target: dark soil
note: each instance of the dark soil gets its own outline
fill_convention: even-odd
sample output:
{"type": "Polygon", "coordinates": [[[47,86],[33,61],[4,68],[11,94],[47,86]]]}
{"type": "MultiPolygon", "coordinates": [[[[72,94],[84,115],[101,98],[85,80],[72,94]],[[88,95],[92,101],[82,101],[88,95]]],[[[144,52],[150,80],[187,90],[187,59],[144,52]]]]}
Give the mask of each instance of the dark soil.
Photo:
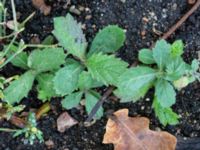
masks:
{"type": "MultiPolygon", "coordinates": [[[[69,9],[73,4],[78,10],[81,6],[86,9],[79,15],[73,14],[85,27],[84,31],[89,42],[90,42],[98,30],[109,24],[116,24],[127,30],[127,38],[125,46],[120,51],[118,55],[131,64],[132,63],[137,60],[138,51],[142,48],[151,46],[159,37],[158,33],[164,33],[182,16],[192,7],[187,2],[187,0],[126,0],[125,4],[118,0],[71,0],[71,4],[67,8],[63,8],[67,1],[68,0],[50,0],[46,2],[53,7],[50,15],[45,16],[38,11],[32,6],[31,0],[15,0],[17,11],[19,14],[19,20],[22,20],[34,11],[37,11],[37,12],[33,19],[26,25],[26,29],[21,36],[26,42],[30,42],[33,37],[37,37],[40,41],[50,34],[53,28],[52,24],[54,16],[66,15],[69,9]],[[144,17],[148,18],[148,22],[144,22],[144,17]],[[88,15],[92,17],[89,19],[88,15]]],[[[151,129],[161,130],[165,130],[177,136],[188,137],[200,137],[200,84],[196,82],[179,92],[178,91],[177,102],[173,107],[173,108],[181,117],[179,125],[173,126],[169,126],[163,127],[155,116],[151,107],[152,103],[153,91],[150,91],[144,99],[134,104],[133,103],[121,104],[119,102],[109,101],[104,104],[105,112],[105,117],[98,121],[92,126],[88,127],[84,127],[83,123],[87,116],[85,113],[77,109],[73,109],[68,112],[81,123],[71,128],[62,134],[57,131],[56,126],[56,119],[63,111],[59,104],[60,99],[51,101],[54,107],[54,111],[50,112],[47,116],[41,119],[38,123],[40,128],[44,134],[45,141],[52,140],[54,143],[53,149],[58,150],[113,150],[113,146],[101,144],[105,131],[106,119],[106,112],[113,110],[117,110],[121,108],[128,108],[131,116],[141,115],[151,119],[151,129]]],[[[172,41],[176,39],[182,39],[186,43],[184,57],[187,62],[188,62],[197,57],[197,51],[200,51],[200,8],[167,40],[172,41]]],[[[24,139],[20,137],[13,139],[11,134],[0,132],[0,150],[43,150],[48,148],[45,144],[37,143],[33,145],[24,144],[24,139]]],[[[36,92],[33,90],[30,94],[28,99],[24,99],[23,103],[27,104],[27,108],[38,108],[41,104],[36,97],[36,92]]],[[[9,76],[22,72],[18,68],[14,68],[10,65],[2,71],[4,75],[9,76]]],[[[7,122],[1,122],[1,127],[6,127],[15,128],[7,122]]],[[[9,1],[6,5],[10,6],[9,1]]]]}

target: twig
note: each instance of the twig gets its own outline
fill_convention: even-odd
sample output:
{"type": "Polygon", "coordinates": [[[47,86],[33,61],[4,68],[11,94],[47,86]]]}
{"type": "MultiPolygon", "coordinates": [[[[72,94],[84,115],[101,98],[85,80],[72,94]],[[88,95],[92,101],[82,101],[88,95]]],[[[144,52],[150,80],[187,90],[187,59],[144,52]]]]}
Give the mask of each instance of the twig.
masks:
{"type": "Polygon", "coordinates": [[[111,94],[113,92],[114,88],[113,87],[109,87],[101,98],[95,105],[89,115],[86,121],[84,122],[90,122],[93,118],[96,113],[100,107],[101,105],[102,107],[102,105],[111,94]]]}
{"type": "MultiPolygon", "coordinates": [[[[167,32],[160,38],[165,39],[166,39],[178,28],[183,24],[192,13],[194,13],[195,9],[196,11],[197,9],[198,8],[200,4],[200,0],[198,0],[194,6],[180,19],[177,23],[168,30],[168,32],[167,32]]],[[[93,108],[88,117],[86,121],[86,122],[90,122],[93,118],[96,113],[109,96],[111,95],[114,89],[113,87],[109,87],[105,94],[102,97],[96,104],[93,108]]],[[[133,66],[135,65],[135,61],[134,63],[129,66],[133,66]]]]}
{"type": "Polygon", "coordinates": [[[178,28],[187,20],[189,16],[193,14],[195,10],[197,10],[200,5],[200,0],[198,0],[195,4],[182,18],[174,25],[167,31],[169,32],[167,32],[160,38],[165,39],[166,39],[173,33],[178,29],[176,28],[178,28]]]}

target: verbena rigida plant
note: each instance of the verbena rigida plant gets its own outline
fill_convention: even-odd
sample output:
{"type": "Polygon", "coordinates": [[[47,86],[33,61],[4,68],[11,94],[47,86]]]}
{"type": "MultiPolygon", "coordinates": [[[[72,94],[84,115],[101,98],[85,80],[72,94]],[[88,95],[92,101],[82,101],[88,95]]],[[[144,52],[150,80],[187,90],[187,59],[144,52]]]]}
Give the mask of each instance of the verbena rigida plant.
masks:
{"type": "Polygon", "coordinates": [[[192,61],[192,64],[190,65],[185,62],[184,61],[181,56],[183,53],[183,42],[180,40],[175,41],[172,45],[168,43],[164,40],[160,40],[156,42],[155,46],[152,50],[148,49],[143,49],[139,51],[139,59],[142,64],[136,67],[132,67],[122,74],[119,78],[117,84],[118,89],[115,92],[116,95],[121,98],[121,102],[127,102],[131,101],[135,102],[141,98],[145,96],[146,93],[150,88],[155,87],[155,91],[153,103],[153,107],[158,118],[163,125],[170,124],[177,124],[179,116],[174,112],[172,111],[171,107],[176,101],[176,93],[175,89],[179,90],[197,79],[200,80],[200,74],[197,72],[199,67],[199,63],[196,59],[192,61]]]}

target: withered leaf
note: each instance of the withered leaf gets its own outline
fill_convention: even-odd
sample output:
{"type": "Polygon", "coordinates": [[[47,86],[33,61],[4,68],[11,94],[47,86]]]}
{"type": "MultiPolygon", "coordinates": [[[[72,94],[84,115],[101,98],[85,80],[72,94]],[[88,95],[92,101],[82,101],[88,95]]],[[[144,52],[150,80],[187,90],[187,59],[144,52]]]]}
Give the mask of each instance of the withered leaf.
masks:
{"type": "Polygon", "coordinates": [[[177,140],[174,136],[166,132],[162,132],[153,131],[149,129],[149,119],[144,117],[128,117],[128,109],[122,109],[114,113],[114,117],[113,118],[108,120],[106,127],[106,132],[104,136],[103,143],[107,144],[109,143],[113,143],[115,148],[115,150],[175,150],[177,140]]]}
{"type": "Polygon", "coordinates": [[[48,15],[50,13],[51,9],[51,7],[46,5],[44,1],[45,0],[32,0],[33,5],[43,13],[44,15],[48,15]]]}
{"type": "Polygon", "coordinates": [[[73,118],[66,112],[63,113],[58,117],[57,122],[57,130],[62,133],[66,131],[65,130],[77,124],[78,122],[73,118]]]}

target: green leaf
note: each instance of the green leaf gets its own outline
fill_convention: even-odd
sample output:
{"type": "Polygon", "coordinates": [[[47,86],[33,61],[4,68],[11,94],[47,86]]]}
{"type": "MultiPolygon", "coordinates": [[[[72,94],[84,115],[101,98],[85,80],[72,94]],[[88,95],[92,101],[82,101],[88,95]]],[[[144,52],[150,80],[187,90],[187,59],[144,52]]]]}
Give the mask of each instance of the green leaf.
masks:
{"type": "Polygon", "coordinates": [[[182,58],[180,57],[176,57],[178,58],[174,58],[170,59],[170,61],[166,66],[166,70],[167,74],[166,75],[166,79],[170,81],[174,81],[177,80],[186,73],[186,65],[182,58]]]}
{"type": "Polygon", "coordinates": [[[44,45],[50,45],[54,43],[54,37],[51,35],[48,36],[43,40],[41,44],[44,45]]]}
{"type": "Polygon", "coordinates": [[[184,44],[183,44],[182,40],[176,40],[171,46],[171,56],[174,57],[180,57],[183,53],[184,44]]]}
{"type": "Polygon", "coordinates": [[[115,25],[111,25],[104,28],[104,29],[99,31],[99,32],[96,36],[92,43],[89,53],[89,55],[96,53],[102,52],[103,53],[113,53],[119,49],[119,48],[123,46],[125,39],[125,32],[119,27],[115,25]]]}
{"type": "Polygon", "coordinates": [[[115,90],[114,93],[116,96],[120,98],[120,102],[124,103],[132,101],[133,102],[135,102],[139,100],[139,99],[144,97],[148,91],[152,86],[154,84],[150,83],[148,83],[146,84],[137,90],[131,93],[126,92],[125,90],[119,89],[115,90]]]}
{"type": "Polygon", "coordinates": [[[169,107],[173,105],[175,103],[176,99],[176,93],[173,87],[168,81],[161,79],[157,80],[157,81],[155,85],[155,96],[157,97],[158,101],[162,107],[169,107]]]}
{"type": "Polygon", "coordinates": [[[153,57],[156,62],[158,66],[161,70],[164,69],[164,68],[169,61],[168,61],[170,54],[171,45],[169,44],[164,40],[159,40],[158,42],[157,40],[155,47],[153,49],[153,57]]]}
{"type": "Polygon", "coordinates": [[[180,90],[185,87],[190,83],[190,77],[184,76],[179,79],[174,81],[173,83],[174,87],[178,90],[180,90]]]}
{"type": "Polygon", "coordinates": [[[26,70],[28,69],[27,60],[28,60],[28,56],[26,52],[21,52],[21,53],[17,55],[14,59],[11,60],[11,63],[15,66],[19,67],[26,70]]]}
{"type": "Polygon", "coordinates": [[[160,105],[157,99],[158,98],[154,98],[153,107],[156,115],[159,119],[161,123],[165,126],[168,124],[173,125],[175,125],[180,122],[178,120],[180,117],[169,107],[165,108],[160,105]]]}
{"type": "Polygon", "coordinates": [[[84,60],[86,48],[87,48],[87,43],[85,37],[81,28],[81,24],[78,24],[76,20],[74,20],[72,16],[69,14],[68,13],[66,17],[60,17],[54,18],[54,29],[53,33],[58,40],[60,45],[64,47],[68,52],[69,53],[83,60],[84,60]]]}
{"type": "Polygon", "coordinates": [[[75,90],[78,88],[78,82],[79,76],[82,70],[82,66],[78,63],[76,63],[67,65],[63,68],[62,68],[56,72],[56,74],[53,80],[54,84],[54,88],[55,88],[57,94],[64,96],[65,95],[70,94],[75,90]]]}
{"type": "Polygon", "coordinates": [[[153,52],[151,50],[147,49],[143,49],[139,51],[139,59],[142,63],[147,64],[154,64],[155,62],[154,58],[153,57],[153,52]]]}
{"type": "Polygon", "coordinates": [[[123,61],[118,58],[114,58],[116,57],[113,55],[108,55],[100,53],[96,54],[94,54],[90,57],[89,57],[86,65],[87,65],[89,73],[93,76],[92,77],[98,81],[102,82],[106,85],[110,84],[112,85],[116,85],[117,83],[118,78],[123,72],[127,70],[128,63],[127,65],[127,63],[123,61]]]}
{"type": "Polygon", "coordinates": [[[101,82],[97,81],[91,77],[90,73],[85,71],[83,71],[79,76],[78,87],[82,90],[87,90],[91,88],[94,88],[99,87],[103,85],[101,82]]]}
{"type": "Polygon", "coordinates": [[[192,61],[191,67],[193,71],[193,72],[197,72],[199,68],[200,62],[199,60],[195,59],[192,61]]]}
{"type": "Polygon", "coordinates": [[[18,103],[22,100],[21,99],[27,96],[32,87],[34,79],[35,79],[35,74],[31,71],[29,71],[27,72],[21,76],[20,77],[19,79],[12,82],[11,83],[4,91],[4,96],[5,96],[4,98],[7,103],[13,105],[11,104],[18,103]]]}
{"type": "Polygon", "coordinates": [[[83,93],[84,92],[74,92],[76,93],[72,93],[68,95],[63,99],[61,103],[62,104],[62,108],[63,107],[66,109],[70,109],[76,107],[79,103],[82,97],[83,93]]]}
{"type": "Polygon", "coordinates": [[[36,70],[39,73],[48,71],[52,71],[60,68],[60,64],[61,65],[65,62],[65,58],[66,56],[62,48],[47,48],[43,50],[34,50],[30,55],[28,59],[28,66],[32,69],[36,70]]]}
{"type": "MultiPolygon", "coordinates": [[[[28,56],[26,52],[20,52],[19,54],[15,56],[16,57],[11,60],[12,65],[17,66],[15,67],[19,67],[26,70],[28,69],[27,60],[28,60],[28,56]]],[[[7,55],[8,58],[18,51],[18,47],[14,46],[16,45],[11,45],[10,50],[11,50],[7,55]]]]}
{"type": "Polygon", "coordinates": [[[153,69],[148,67],[140,66],[139,67],[133,68],[130,69],[125,72],[119,77],[117,86],[118,88],[115,94],[121,98],[122,98],[122,102],[134,101],[134,102],[138,100],[141,96],[142,98],[148,90],[152,85],[152,82],[155,80],[157,72],[153,69]]]}
{"type": "MultiPolygon", "coordinates": [[[[102,96],[98,95],[100,94],[94,91],[91,92],[89,93],[90,92],[86,93],[85,98],[86,96],[86,100],[85,104],[86,110],[88,114],[92,111],[93,108],[96,104],[100,98],[102,96]]],[[[95,115],[95,118],[98,119],[100,119],[103,115],[103,109],[101,106],[95,115]]]]}
{"type": "Polygon", "coordinates": [[[38,99],[42,100],[44,103],[46,100],[50,100],[52,97],[56,96],[56,93],[53,87],[53,81],[54,75],[49,73],[43,73],[45,74],[41,74],[36,77],[36,78],[38,82],[37,88],[38,92],[38,99]]]}

